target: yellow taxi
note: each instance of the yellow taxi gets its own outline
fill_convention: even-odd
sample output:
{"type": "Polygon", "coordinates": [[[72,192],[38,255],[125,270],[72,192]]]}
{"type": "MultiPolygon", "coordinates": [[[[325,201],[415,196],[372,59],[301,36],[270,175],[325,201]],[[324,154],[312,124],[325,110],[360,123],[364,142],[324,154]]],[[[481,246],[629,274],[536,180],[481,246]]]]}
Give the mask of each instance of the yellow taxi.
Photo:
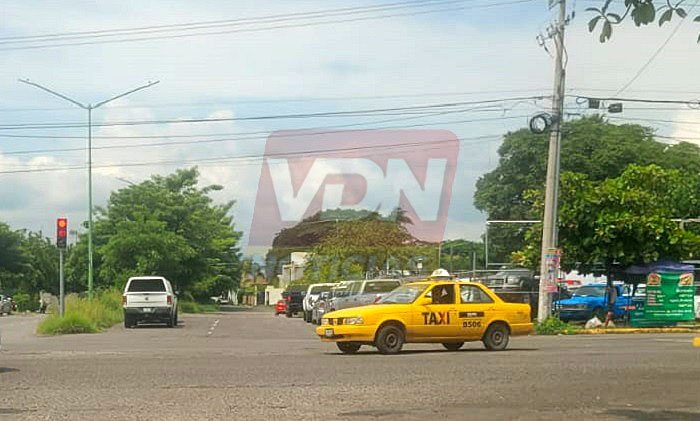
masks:
{"type": "Polygon", "coordinates": [[[503,302],[497,295],[480,283],[453,281],[421,281],[403,285],[385,296],[377,303],[369,306],[349,308],[325,314],[316,332],[323,342],[335,342],[341,352],[350,354],[358,351],[362,345],[376,346],[381,354],[394,354],[400,352],[404,343],[440,343],[448,350],[456,351],[467,341],[482,341],[487,350],[505,350],[510,336],[530,334],[533,329],[529,305],[503,302]]]}

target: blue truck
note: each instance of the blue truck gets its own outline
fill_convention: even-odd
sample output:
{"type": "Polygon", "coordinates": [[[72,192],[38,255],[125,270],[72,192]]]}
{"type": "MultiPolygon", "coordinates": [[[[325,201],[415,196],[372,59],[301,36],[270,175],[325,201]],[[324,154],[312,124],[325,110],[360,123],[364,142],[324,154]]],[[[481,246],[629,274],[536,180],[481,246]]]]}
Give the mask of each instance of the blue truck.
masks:
{"type": "MultiPolygon", "coordinates": [[[[554,306],[559,312],[559,318],[564,321],[587,320],[595,316],[604,322],[607,311],[607,307],[608,299],[606,293],[606,284],[601,283],[599,284],[591,284],[583,286],[574,291],[572,297],[567,299],[556,301],[554,306]]],[[[626,309],[632,305],[632,299],[624,293],[627,292],[622,285],[613,285],[617,290],[617,299],[613,309],[614,318],[617,319],[624,317],[626,309]]]]}

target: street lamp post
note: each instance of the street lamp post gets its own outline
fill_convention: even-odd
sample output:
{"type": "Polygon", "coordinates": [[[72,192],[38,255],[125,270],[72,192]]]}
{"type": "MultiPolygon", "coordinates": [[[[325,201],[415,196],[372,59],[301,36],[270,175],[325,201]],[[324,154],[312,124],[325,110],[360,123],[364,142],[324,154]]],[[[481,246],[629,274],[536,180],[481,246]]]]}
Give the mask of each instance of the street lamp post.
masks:
{"type": "Polygon", "coordinates": [[[88,294],[92,298],[93,286],[93,241],[92,186],[92,110],[96,109],[108,103],[136,92],[150,87],[160,82],[159,81],[151,82],[105,100],[96,104],[83,104],[66,96],[27,79],[19,79],[19,82],[33,86],[72,103],[88,112],[88,182],[88,294]]]}

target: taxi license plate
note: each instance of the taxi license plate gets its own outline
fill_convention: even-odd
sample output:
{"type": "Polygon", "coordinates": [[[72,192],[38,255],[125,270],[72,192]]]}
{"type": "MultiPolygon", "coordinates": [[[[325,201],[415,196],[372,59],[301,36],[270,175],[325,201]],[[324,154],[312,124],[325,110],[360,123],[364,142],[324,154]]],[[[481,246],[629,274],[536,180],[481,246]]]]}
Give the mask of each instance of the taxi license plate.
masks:
{"type": "Polygon", "coordinates": [[[143,312],[146,313],[150,313],[152,312],[152,308],[145,307],[144,309],[143,307],[143,312]]]}
{"type": "Polygon", "coordinates": [[[332,337],[334,336],[334,332],[333,329],[326,329],[325,332],[325,336],[328,337],[332,337]]]}

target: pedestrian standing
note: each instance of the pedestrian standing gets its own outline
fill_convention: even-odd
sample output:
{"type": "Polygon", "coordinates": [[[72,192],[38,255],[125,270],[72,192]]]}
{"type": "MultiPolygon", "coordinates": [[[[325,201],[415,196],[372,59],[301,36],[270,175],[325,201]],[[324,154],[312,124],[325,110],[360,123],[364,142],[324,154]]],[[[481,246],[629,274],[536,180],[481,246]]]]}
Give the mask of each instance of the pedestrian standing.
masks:
{"type": "Polygon", "coordinates": [[[609,281],[607,288],[607,313],[605,322],[605,326],[607,329],[609,322],[613,319],[614,313],[614,307],[616,303],[617,297],[617,290],[615,286],[609,281]]]}

